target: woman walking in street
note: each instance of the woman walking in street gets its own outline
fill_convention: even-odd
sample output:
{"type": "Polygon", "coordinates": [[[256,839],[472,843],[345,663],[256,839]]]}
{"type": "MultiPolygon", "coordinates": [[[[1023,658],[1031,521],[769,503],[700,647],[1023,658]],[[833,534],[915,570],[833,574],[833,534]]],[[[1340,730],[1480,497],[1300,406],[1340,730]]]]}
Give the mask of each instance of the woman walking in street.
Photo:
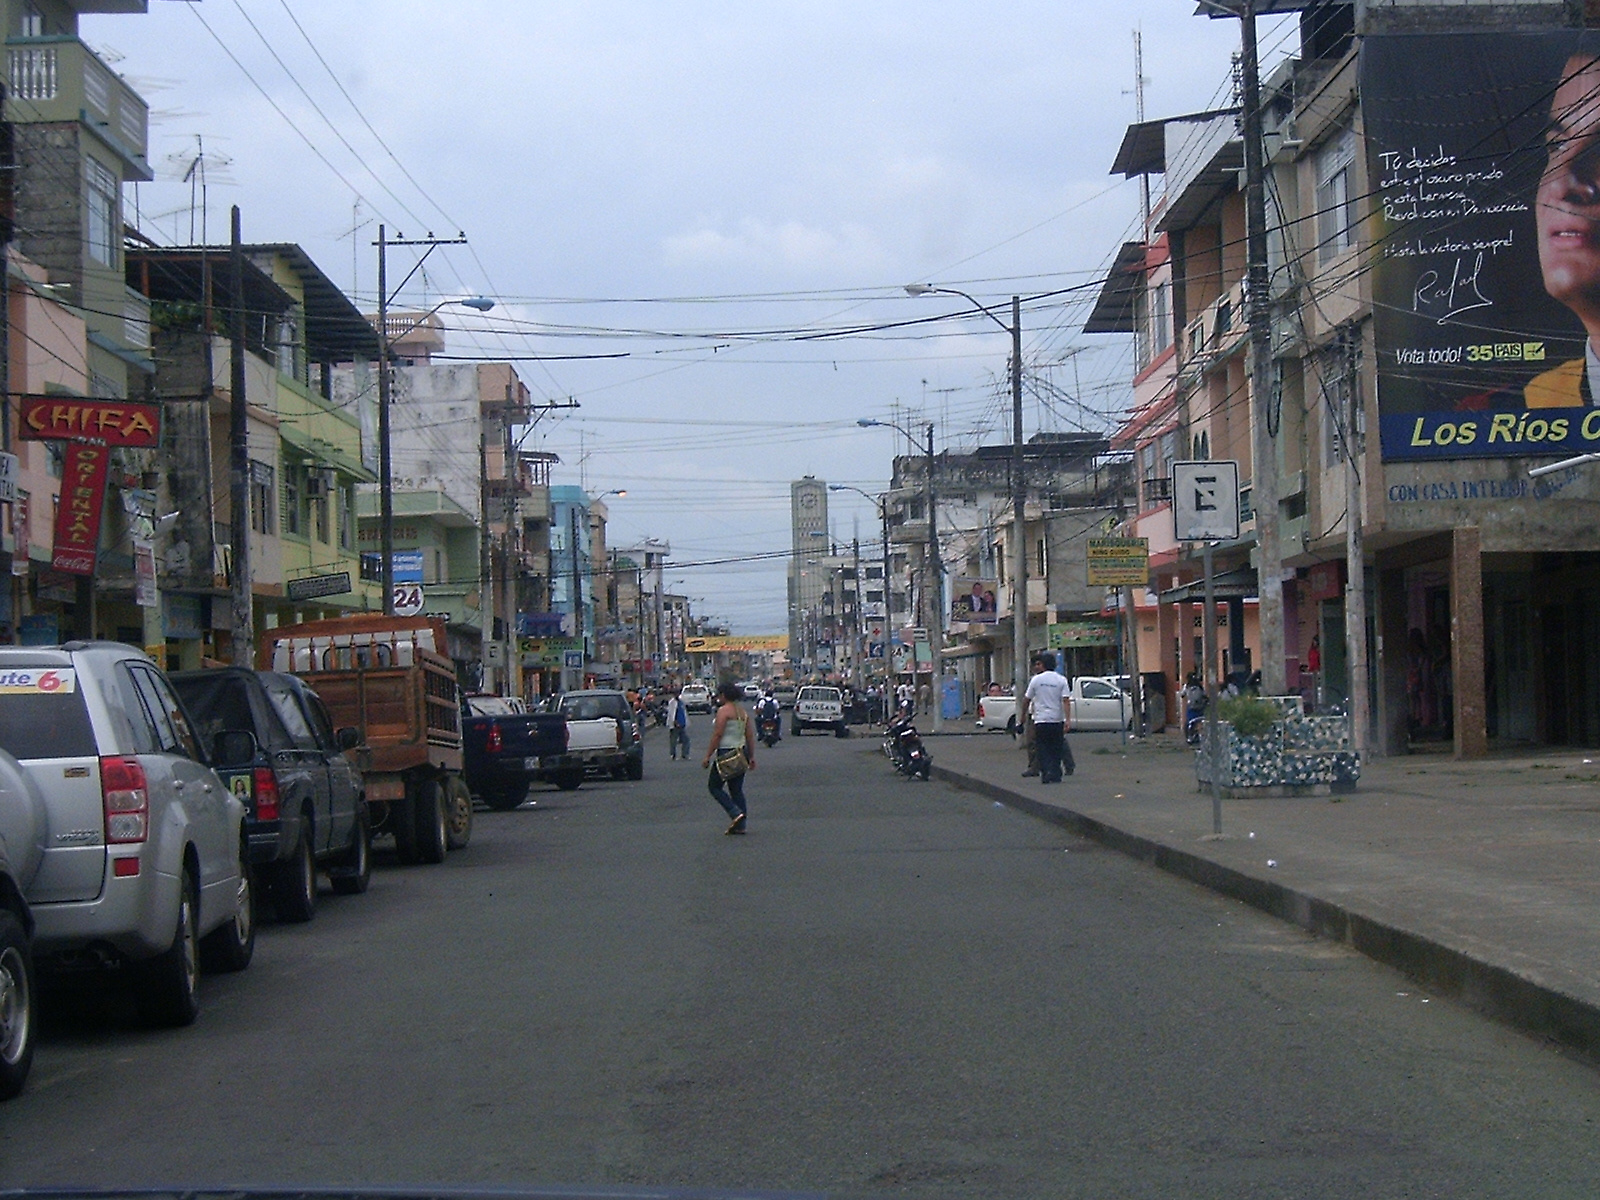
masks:
{"type": "Polygon", "coordinates": [[[746,803],[743,790],[743,779],[746,771],[754,768],[754,730],[749,716],[738,703],[744,693],[739,684],[728,680],[718,690],[722,702],[717,711],[702,767],[709,767],[708,790],[732,819],[725,833],[732,835],[743,835],[746,829],[746,803]]]}

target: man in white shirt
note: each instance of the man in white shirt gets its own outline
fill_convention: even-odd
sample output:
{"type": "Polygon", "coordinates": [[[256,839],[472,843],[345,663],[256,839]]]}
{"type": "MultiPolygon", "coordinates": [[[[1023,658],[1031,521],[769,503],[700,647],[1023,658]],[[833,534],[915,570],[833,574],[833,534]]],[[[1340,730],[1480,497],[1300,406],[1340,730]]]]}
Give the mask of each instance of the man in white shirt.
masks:
{"type": "Polygon", "coordinates": [[[666,710],[666,718],[669,735],[669,751],[671,759],[677,759],[680,746],[684,761],[688,761],[690,752],[687,711],[681,699],[680,689],[674,688],[667,703],[666,710]]]}
{"type": "Polygon", "coordinates": [[[1025,712],[1032,715],[1039,760],[1040,781],[1044,784],[1058,783],[1065,774],[1073,773],[1075,764],[1065,737],[1069,683],[1055,669],[1055,655],[1046,651],[1036,657],[1033,664],[1034,673],[1025,692],[1025,712]]]}

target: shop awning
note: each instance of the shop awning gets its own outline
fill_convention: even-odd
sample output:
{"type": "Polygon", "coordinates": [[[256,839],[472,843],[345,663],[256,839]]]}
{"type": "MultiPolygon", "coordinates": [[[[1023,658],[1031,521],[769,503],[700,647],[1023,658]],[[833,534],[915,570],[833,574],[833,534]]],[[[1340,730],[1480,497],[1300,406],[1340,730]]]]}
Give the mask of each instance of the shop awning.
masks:
{"type": "MultiPolygon", "coordinates": [[[[1214,598],[1220,600],[1247,598],[1256,599],[1258,595],[1257,571],[1250,567],[1240,567],[1215,575],[1213,582],[1214,598]]],[[[1205,601],[1204,580],[1196,580],[1159,593],[1159,602],[1163,604],[1205,601]]]]}

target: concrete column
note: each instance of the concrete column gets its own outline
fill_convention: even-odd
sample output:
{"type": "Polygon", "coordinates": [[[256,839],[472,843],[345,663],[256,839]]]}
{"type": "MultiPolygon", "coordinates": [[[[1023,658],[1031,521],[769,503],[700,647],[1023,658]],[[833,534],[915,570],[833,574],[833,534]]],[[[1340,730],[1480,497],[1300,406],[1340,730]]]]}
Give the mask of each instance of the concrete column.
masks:
{"type": "Polygon", "coordinates": [[[1487,753],[1483,604],[1480,535],[1477,527],[1462,527],[1453,532],[1450,565],[1451,587],[1451,646],[1455,758],[1481,757],[1487,753]]]}
{"type": "Polygon", "coordinates": [[[1408,635],[1407,608],[1403,568],[1377,570],[1377,647],[1378,707],[1374,719],[1377,733],[1367,751],[1376,756],[1406,754],[1408,742],[1409,699],[1407,687],[1408,675],[1408,635]]]}
{"type": "MultiPolygon", "coordinates": [[[[1245,606],[1243,597],[1230,597],[1227,601],[1227,608],[1229,627],[1229,643],[1228,654],[1230,673],[1237,672],[1247,656],[1247,643],[1245,625],[1245,606]]],[[[1260,663],[1252,663],[1252,670],[1259,669],[1260,663]]]]}
{"type": "Polygon", "coordinates": [[[1201,607],[1186,601],[1178,605],[1178,634],[1180,686],[1185,682],[1190,674],[1201,670],[1201,664],[1194,651],[1194,634],[1195,618],[1201,607]]]}
{"type": "Polygon", "coordinates": [[[1166,705],[1166,720],[1168,724],[1181,723],[1183,716],[1182,707],[1179,698],[1184,678],[1176,647],[1177,632],[1180,620],[1179,606],[1171,603],[1159,603],[1158,610],[1159,665],[1167,680],[1166,705]]]}

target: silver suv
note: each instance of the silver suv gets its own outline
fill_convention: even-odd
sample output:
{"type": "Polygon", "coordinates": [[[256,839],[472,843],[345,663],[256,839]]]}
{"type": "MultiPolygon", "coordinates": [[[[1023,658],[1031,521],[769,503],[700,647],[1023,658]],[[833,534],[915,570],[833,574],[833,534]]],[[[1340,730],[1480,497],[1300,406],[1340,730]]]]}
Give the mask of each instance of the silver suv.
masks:
{"type": "Polygon", "coordinates": [[[254,942],[254,899],[242,849],[243,806],[211,769],[182,704],[161,671],[142,652],[114,642],[70,642],[58,647],[0,647],[0,747],[17,760],[42,799],[46,817],[43,858],[25,892],[35,923],[34,950],[41,967],[60,973],[81,967],[116,966],[129,968],[143,1012],[154,1023],[183,1026],[198,1015],[198,969],[240,970],[250,963],[254,942]]]}

